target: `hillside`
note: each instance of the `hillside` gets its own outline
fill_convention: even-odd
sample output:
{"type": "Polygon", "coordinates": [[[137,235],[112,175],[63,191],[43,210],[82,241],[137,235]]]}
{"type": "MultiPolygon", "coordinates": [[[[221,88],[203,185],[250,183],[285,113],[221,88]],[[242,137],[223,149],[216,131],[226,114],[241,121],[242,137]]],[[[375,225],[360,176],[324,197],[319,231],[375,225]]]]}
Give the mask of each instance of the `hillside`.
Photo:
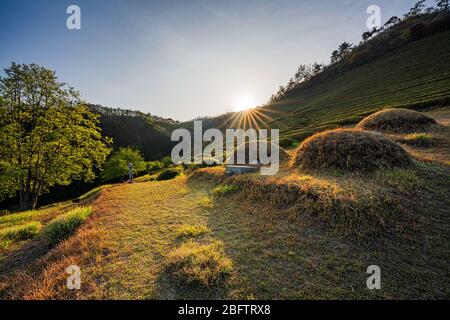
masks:
{"type": "Polygon", "coordinates": [[[436,104],[443,104],[450,101],[450,31],[446,31],[427,38],[410,43],[400,48],[387,53],[371,62],[326,79],[316,84],[298,89],[285,99],[261,109],[274,110],[283,114],[277,116],[269,123],[271,127],[280,128],[285,135],[302,137],[312,131],[358,122],[364,116],[382,108],[404,106],[412,107],[429,106],[436,104]]]}

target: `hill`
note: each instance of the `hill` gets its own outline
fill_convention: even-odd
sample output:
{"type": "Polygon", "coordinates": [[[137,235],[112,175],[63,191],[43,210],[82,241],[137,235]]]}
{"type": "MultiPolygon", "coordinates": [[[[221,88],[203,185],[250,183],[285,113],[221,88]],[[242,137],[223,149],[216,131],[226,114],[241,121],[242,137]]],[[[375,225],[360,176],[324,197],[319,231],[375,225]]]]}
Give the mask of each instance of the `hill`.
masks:
{"type": "Polygon", "coordinates": [[[450,103],[450,35],[450,31],[446,31],[424,39],[413,42],[385,54],[368,63],[347,71],[332,76],[316,84],[299,88],[283,99],[262,109],[275,110],[283,113],[269,122],[271,127],[278,128],[287,136],[302,137],[310,132],[338,126],[356,123],[365,116],[380,109],[390,107],[410,107],[417,108],[450,103]]]}
{"type": "Polygon", "coordinates": [[[146,161],[158,160],[170,154],[170,151],[173,145],[170,140],[171,132],[178,122],[172,119],[167,119],[137,111],[127,110],[116,108],[110,108],[97,105],[90,105],[91,110],[100,115],[100,126],[102,130],[102,134],[113,139],[113,146],[115,149],[129,146],[137,148],[141,151],[146,161]]]}

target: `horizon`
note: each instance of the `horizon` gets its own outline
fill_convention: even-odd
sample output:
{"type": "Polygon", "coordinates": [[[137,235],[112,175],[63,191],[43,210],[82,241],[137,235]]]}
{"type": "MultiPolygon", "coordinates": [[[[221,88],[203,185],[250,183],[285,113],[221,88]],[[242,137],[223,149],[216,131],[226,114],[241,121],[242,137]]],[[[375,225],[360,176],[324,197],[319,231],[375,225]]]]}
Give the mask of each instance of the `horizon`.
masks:
{"type": "MultiPolygon", "coordinates": [[[[74,3],[66,0],[58,2],[30,3],[26,1],[2,1],[0,40],[3,44],[0,59],[2,71],[12,63],[36,63],[56,71],[58,78],[74,87],[87,102],[108,107],[134,110],[183,122],[200,117],[212,117],[231,111],[237,111],[264,104],[281,84],[285,84],[294,73],[298,65],[316,62],[328,64],[331,51],[344,41],[357,44],[366,28],[367,7],[374,2],[346,0],[331,4],[321,1],[306,3],[292,0],[276,1],[231,1],[225,4],[202,1],[183,2],[177,1],[171,3],[116,0],[107,4],[97,1],[78,1],[74,3]],[[76,3],[81,9],[81,30],[68,30],[66,26],[66,7],[76,3]]],[[[404,0],[393,3],[383,0],[375,4],[380,5],[382,24],[393,15],[402,16],[415,1],[404,0]]]]}

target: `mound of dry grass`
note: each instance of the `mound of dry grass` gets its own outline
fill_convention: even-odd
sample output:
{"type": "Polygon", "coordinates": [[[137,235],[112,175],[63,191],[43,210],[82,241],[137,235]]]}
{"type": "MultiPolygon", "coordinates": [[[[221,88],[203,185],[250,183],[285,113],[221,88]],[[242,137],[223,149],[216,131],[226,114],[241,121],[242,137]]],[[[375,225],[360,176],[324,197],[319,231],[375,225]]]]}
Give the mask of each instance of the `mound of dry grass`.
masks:
{"type": "Polygon", "coordinates": [[[386,138],[380,134],[354,129],[338,129],[320,133],[313,136],[304,141],[299,147],[297,151],[293,163],[301,169],[333,169],[342,170],[348,172],[368,172],[383,167],[395,167],[408,165],[410,162],[410,157],[398,144],[386,138]]]}
{"type": "Polygon", "coordinates": [[[229,185],[235,185],[241,190],[238,196],[243,197],[242,201],[244,204],[248,200],[263,204],[268,208],[273,208],[275,212],[279,212],[294,218],[298,217],[303,220],[317,221],[327,227],[330,231],[355,239],[362,240],[376,237],[387,229],[400,223],[399,217],[403,217],[410,205],[410,201],[395,193],[391,193],[387,189],[361,183],[361,179],[351,178],[332,179],[326,178],[320,178],[309,175],[291,174],[281,178],[258,178],[245,175],[226,176],[224,171],[208,169],[199,170],[191,177],[208,179],[229,185]]]}
{"type": "Polygon", "coordinates": [[[397,108],[395,109],[388,109],[377,112],[363,119],[356,127],[358,129],[398,133],[409,133],[422,130],[424,131],[429,129],[434,125],[436,125],[436,121],[432,118],[422,113],[407,109],[397,108]]]}

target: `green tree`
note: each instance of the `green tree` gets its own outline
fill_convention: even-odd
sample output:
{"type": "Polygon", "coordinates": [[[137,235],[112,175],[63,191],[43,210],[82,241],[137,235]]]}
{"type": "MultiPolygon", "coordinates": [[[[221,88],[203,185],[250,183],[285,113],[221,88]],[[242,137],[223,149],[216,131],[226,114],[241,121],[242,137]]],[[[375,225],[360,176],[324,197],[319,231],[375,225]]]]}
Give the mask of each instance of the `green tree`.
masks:
{"type": "Polygon", "coordinates": [[[105,168],[102,174],[103,181],[110,181],[116,179],[122,179],[128,176],[128,164],[132,162],[133,168],[133,174],[137,174],[141,172],[146,170],[146,163],[141,153],[137,150],[130,147],[121,148],[116,152],[107,160],[105,164],[105,168]]]}
{"type": "Polygon", "coordinates": [[[57,185],[68,185],[74,180],[83,179],[87,181],[95,177],[95,168],[100,168],[109,153],[107,145],[109,139],[102,138],[98,123],[98,117],[92,113],[81,103],[78,93],[72,88],[63,83],[58,82],[55,72],[33,64],[29,65],[12,63],[11,67],[5,70],[6,77],[0,78],[0,182],[2,186],[0,190],[3,194],[9,196],[18,193],[20,207],[24,210],[32,209],[36,206],[39,196],[48,191],[50,187],[57,185]]]}

